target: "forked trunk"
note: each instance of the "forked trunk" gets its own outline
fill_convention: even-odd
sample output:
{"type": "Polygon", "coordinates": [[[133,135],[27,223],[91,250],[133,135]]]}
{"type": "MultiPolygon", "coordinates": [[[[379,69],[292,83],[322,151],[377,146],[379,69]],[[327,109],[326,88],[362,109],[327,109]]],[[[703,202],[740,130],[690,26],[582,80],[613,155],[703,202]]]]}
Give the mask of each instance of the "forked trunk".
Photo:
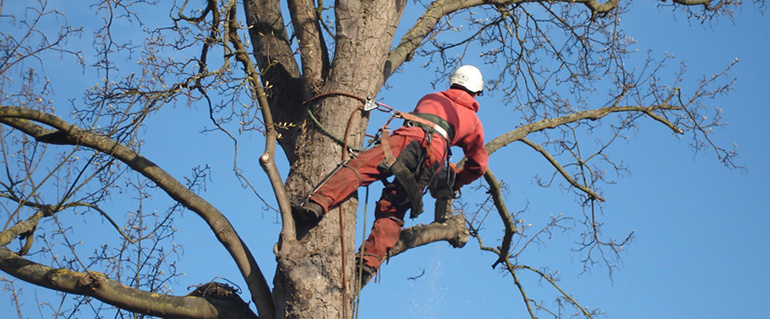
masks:
{"type": "MultiPolygon", "coordinates": [[[[353,196],[340,207],[332,208],[317,226],[300,240],[293,238],[281,238],[276,250],[278,263],[274,285],[274,297],[278,318],[352,318],[352,301],[356,293],[354,269],[354,263],[357,246],[355,239],[357,199],[353,196]]],[[[354,1],[349,4],[338,1],[336,9],[337,19],[335,49],[331,71],[322,87],[322,93],[339,92],[364,98],[376,95],[383,84],[383,70],[389,47],[404,5],[386,1],[363,2],[354,1]]],[[[307,121],[299,128],[300,132],[294,150],[296,158],[286,182],[287,188],[295,201],[307,196],[311,189],[344,159],[342,146],[321,132],[313,122],[307,121]]],[[[369,115],[360,110],[362,103],[357,99],[342,95],[332,95],[314,100],[308,106],[324,128],[353,147],[361,147],[369,115]]]]}

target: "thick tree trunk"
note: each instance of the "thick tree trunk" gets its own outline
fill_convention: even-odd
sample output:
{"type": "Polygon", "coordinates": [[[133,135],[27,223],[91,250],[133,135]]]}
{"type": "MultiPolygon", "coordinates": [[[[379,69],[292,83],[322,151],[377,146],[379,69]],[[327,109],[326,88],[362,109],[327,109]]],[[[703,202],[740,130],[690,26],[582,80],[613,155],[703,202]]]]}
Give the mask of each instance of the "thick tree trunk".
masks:
{"type": "MultiPolygon", "coordinates": [[[[353,198],[338,208],[332,209],[323,220],[300,241],[293,238],[281,238],[277,250],[277,267],[273,297],[279,318],[351,318],[355,290],[354,261],[356,249],[355,236],[357,199],[353,198]],[[340,223],[340,210],[344,221],[340,223]]],[[[320,93],[339,92],[361,97],[376,96],[383,83],[382,71],[397,23],[403,10],[403,5],[384,0],[371,2],[339,1],[336,8],[337,19],[335,51],[330,72],[320,93]]],[[[287,188],[295,201],[307,195],[313,186],[317,183],[343,159],[343,147],[320,132],[312,122],[307,121],[300,126],[294,152],[296,159],[287,180],[287,188]]],[[[326,129],[342,139],[347,139],[344,135],[350,125],[350,133],[347,137],[349,146],[361,147],[368,117],[357,108],[363,106],[359,100],[344,96],[333,95],[314,101],[309,107],[326,129]]]]}

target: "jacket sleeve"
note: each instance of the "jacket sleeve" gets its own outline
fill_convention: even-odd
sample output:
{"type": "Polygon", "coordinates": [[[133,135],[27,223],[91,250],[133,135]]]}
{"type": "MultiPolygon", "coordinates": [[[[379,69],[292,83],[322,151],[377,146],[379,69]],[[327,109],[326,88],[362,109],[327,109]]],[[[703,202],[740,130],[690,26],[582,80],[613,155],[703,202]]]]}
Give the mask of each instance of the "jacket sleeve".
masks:
{"type": "Polygon", "coordinates": [[[472,182],[485,174],[487,169],[488,159],[489,156],[484,146],[484,135],[482,126],[479,120],[476,126],[475,132],[464,139],[462,145],[461,144],[466,159],[465,163],[457,176],[456,184],[455,188],[459,188],[472,182]]]}

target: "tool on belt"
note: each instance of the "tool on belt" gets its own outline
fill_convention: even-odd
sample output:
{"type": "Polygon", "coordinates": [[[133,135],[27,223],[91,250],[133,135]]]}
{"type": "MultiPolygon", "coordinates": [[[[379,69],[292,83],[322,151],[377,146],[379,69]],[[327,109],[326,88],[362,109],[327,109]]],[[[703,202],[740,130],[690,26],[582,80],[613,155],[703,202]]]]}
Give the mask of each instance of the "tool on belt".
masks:
{"type": "MultiPolygon", "coordinates": [[[[415,218],[423,212],[422,198],[424,185],[422,186],[415,180],[416,176],[400,161],[394,156],[387,138],[390,134],[390,129],[387,124],[380,129],[381,137],[381,145],[384,155],[384,159],[379,166],[385,170],[389,170],[404,189],[410,202],[411,206],[410,217],[415,218]]],[[[446,141],[447,149],[454,136],[454,130],[450,123],[438,116],[433,114],[423,113],[405,113],[397,111],[394,114],[394,118],[400,118],[405,120],[405,126],[420,126],[426,133],[426,138],[430,141],[434,134],[438,135],[446,141]]],[[[430,154],[430,149],[425,151],[430,154]]]]}
{"type": "Polygon", "coordinates": [[[452,214],[452,206],[453,200],[459,197],[459,191],[455,191],[455,185],[457,172],[454,168],[450,166],[449,158],[427,186],[432,197],[435,198],[434,215],[434,220],[437,222],[445,222],[452,214]]]}

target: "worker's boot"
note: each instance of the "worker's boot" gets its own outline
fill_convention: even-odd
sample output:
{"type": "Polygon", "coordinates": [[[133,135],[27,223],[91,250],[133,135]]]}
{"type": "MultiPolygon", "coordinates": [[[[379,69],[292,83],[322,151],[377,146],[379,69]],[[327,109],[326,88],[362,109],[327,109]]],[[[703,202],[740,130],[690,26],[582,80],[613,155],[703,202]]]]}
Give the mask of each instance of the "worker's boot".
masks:
{"type": "Polygon", "coordinates": [[[302,222],[311,223],[317,223],[321,219],[324,214],[324,210],[322,206],[312,201],[308,201],[303,205],[292,205],[292,213],[295,219],[302,222]]]}
{"type": "Polygon", "coordinates": [[[324,214],[324,210],[321,205],[312,201],[307,201],[304,205],[298,204],[292,204],[292,214],[294,218],[296,237],[298,241],[303,241],[310,230],[314,228],[320,221],[324,214]]]}
{"type": "Polygon", "coordinates": [[[359,289],[367,284],[376,273],[378,271],[374,267],[367,265],[366,261],[362,261],[357,255],[356,262],[356,285],[357,289],[359,289]]]}

